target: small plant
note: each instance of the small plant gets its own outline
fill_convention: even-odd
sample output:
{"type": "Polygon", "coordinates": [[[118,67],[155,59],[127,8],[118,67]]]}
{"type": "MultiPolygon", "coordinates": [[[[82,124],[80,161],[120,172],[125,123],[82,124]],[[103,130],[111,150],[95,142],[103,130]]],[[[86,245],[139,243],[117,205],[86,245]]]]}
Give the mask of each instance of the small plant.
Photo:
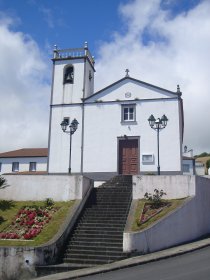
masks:
{"type": "Polygon", "coordinates": [[[162,197],[167,194],[162,190],[159,191],[158,189],[154,189],[154,194],[153,194],[146,192],[144,196],[145,199],[149,201],[150,201],[151,205],[152,203],[152,208],[155,208],[156,209],[160,207],[164,204],[162,200],[162,197]]]}
{"type": "Polygon", "coordinates": [[[51,198],[46,198],[45,203],[46,208],[47,207],[51,207],[55,204],[53,199],[51,198]]]}
{"type": "Polygon", "coordinates": [[[6,179],[1,176],[0,177],[0,189],[6,188],[8,185],[6,179]]]}
{"type": "Polygon", "coordinates": [[[0,209],[1,211],[5,211],[10,209],[15,206],[15,205],[14,201],[10,200],[0,200],[0,209]]]}
{"type": "Polygon", "coordinates": [[[210,167],[210,159],[206,161],[206,168],[209,169],[210,167]]]}
{"type": "Polygon", "coordinates": [[[2,217],[4,216],[0,216],[0,225],[6,220],[2,217]]]}

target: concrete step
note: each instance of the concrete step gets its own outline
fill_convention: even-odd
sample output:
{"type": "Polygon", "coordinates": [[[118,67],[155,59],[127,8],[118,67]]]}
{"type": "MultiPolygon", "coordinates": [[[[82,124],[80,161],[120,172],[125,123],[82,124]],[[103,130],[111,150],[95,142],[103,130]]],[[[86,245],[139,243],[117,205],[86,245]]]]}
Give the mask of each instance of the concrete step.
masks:
{"type": "Polygon", "coordinates": [[[87,235],[87,234],[85,235],[73,236],[71,239],[72,242],[82,242],[87,244],[90,243],[103,243],[103,242],[111,244],[114,243],[122,243],[123,241],[123,235],[116,236],[98,235],[87,235]]]}
{"type": "Polygon", "coordinates": [[[119,244],[118,246],[110,244],[106,245],[107,246],[95,245],[94,247],[94,244],[85,245],[75,244],[71,244],[73,245],[68,245],[67,248],[66,252],[69,253],[70,253],[75,250],[79,251],[81,252],[82,250],[89,251],[95,251],[93,252],[101,251],[105,252],[109,251],[122,252],[122,244],[119,244]]]}
{"type": "Polygon", "coordinates": [[[105,215],[109,215],[107,214],[114,216],[116,216],[122,214],[124,215],[126,213],[127,209],[128,208],[116,209],[110,208],[112,209],[107,208],[103,209],[95,207],[96,208],[90,208],[86,209],[86,212],[85,210],[84,215],[88,214],[88,215],[92,214],[94,216],[105,215]]]}
{"type": "Polygon", "coordinates": [[[77,238],[77,239],[82,237],[93,238],[102,238],[102,239],[107,237],[112,238],[122,238],[123,236],[123,235],[122,231],[115,231],[117,232],[111,231],[106,231],[100,230],[102,231],[90,230],[78,230],[73,234],[72,239],[77,238]]]}
{"type": "Polygon", "coordinates": [[[80,250],[74,249],[70,249],[72,250],[67,250],[64,256],[64,258],[68,258],[76,255],[89,256],[107,256],[113,256],[118,257],[123,255],[123,251],[121,250],[122,251],[116,250],[118,251],[110,250],[105,250],[107,251],[99,250],[86,250],[82,249],[80,250]]]}
{"type": "Polygon", "coordinates": [[[126,207],[128,205],[129,201],[120,201],[122,202],[116,201],[110,201],[103,199],[99,200],[101,201],[96,201],[96,203],[94,203],[91,207],[95,206],[102,207],[126,207]]]}
{"type": "Polygon", "coordinates": [[[67,246],[67,248],[71,247],[72,246],[81,246],[85,247],[89,246],[102,247],[118,247],[122,248],[123,244],[123,239],[117,240],[110,239],[112,240],[106,239],[103,240],[99,239],[95,239],[90,240],[90,239],[85,240],[79,239],[81,240],[71,240],[67,246]]]}
{"type": "Polygon", "coordinates": [[[96,199],[95,202],[94,201],[90,207],[96,206],[98,205],[102,206],[104,205],[108,207],[109,206],[124,206],[130,202],[130,196],[129,198],[121,199],[120,201],[116,200],[112,199],[114,200],[112,200],[101,198],[96,199]]]}
{"type": "Polygon", "coordinates": [[[110,198],[113,194],[117,193],[120,194],[131,193],[132,189],[130,188],[125,187],[121,186],[122,187],[116,187],[118,188],[111,186],[105,186],[107,187],[100,188],[100,187],[96,189],[95,193],[96,195],[100,193],[101,195],[101,193],[105,194],[109,194],[110,196],[110,198]]]}
{"type": "Polygon", "coordinates": [[[80,229],[91,229],[95,228],[93,229],[105,230],[109,229],[113,230],[117,229],[115,230],[122,230],[120,231],[124,230],[124,227],[125,225],[121,223],[115,224],[117,223],[110,224],[112,223],[107,223],[107,224],[103,222],[101,223],[84,223],[86,222],[78,224],[76,228],[77,230],[80,229]]]}
{"type": "Polygon", "coordinates": [[[64,262],[77,263],[97,264],[100,264],[112,262],[118,260],[125,258],[126,257],[122,254],[117,255],[119,256],[111,256],[91,255],[87,255],[73,254],[67,257],[64,257],[64,262]]]}
{"type": "Polygon", "coordinates": [[[123,211],[122,212],[127,210],[127,204],[126,206],[118,205],[120,206],[112,205],[106,205],[102,206],[98,205],[93,205],[90,209],[89,207],[90,211],[89,209],[90,213],[92,211],[101,211],[108,212],[106,211],[113,212],[119,212],[123,211]]]}
{"type": "Polygon", "coordinates": [[[125,223],[125,222],[127,218],[123,216],[119,217],[112,217],[114,216],[106,217],[102,217],[98,216],[100,217],[94,216],[95,217],[91,216],[93,217],[85,216],[87,217],[82,217],[81,222],[88,223],[105,223],[103,224],[107,223],[114,224],[112,223],[116,224],[115,223],[121,224],[125,223]]]}
{"type": "Polygon", "coordinates": [[[121,197],[126,197],[126,196],[131,194],[132,192],[132,191],[128,189],[124,189],[108,188],[103,188],[99,189],[95,194],[95,197],[102,196],[109,196],[111,198],[115,196],[115,195],[119,195],[115,197],[117,198],[118,196],[121,197]]]}
{"type": "Polygon", "coordinates": [[[122,229],[118,229],[108,228],[105,229],[101,228],[103,229],[95,228],[96,229],[92,228],[82,228],[80,229],[80,228],[75,230],[74,236],[79,235],[80,235],[80,236],[84,234],[91,235],[101,236],[102,235],[118,236],[122,235],[122,229]]]}

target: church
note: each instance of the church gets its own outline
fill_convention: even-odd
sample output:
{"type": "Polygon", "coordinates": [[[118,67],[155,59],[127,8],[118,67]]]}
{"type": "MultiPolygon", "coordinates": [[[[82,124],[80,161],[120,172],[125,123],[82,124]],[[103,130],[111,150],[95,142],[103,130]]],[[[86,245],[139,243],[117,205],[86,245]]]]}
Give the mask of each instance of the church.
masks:
{"type": "Polygon", "coordinates": [[[184,125],[183,104],[179,87],[174,92],[142,81],[131,76],[127,68],[124,77],[94,93],[94,84],[95,62],[85,42],[84,48],[59,50],[55,45],[54,50],[50,112],[47,173],[52,174],[82,174],[96,180],[105,180],[119,174],[182,174],[182,146],[184,125]]]}

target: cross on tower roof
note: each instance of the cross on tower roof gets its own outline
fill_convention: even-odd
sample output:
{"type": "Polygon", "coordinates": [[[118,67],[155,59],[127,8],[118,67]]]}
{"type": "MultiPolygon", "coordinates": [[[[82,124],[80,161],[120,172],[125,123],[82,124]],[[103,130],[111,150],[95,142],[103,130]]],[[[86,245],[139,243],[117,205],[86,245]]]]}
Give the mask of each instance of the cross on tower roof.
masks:
{"type": "Polygon", "coordinates": [[[129,71],[130,73],[129,69],[127,69],[125,70],[126,74],[126,77],[129,77],[129,71]]]}

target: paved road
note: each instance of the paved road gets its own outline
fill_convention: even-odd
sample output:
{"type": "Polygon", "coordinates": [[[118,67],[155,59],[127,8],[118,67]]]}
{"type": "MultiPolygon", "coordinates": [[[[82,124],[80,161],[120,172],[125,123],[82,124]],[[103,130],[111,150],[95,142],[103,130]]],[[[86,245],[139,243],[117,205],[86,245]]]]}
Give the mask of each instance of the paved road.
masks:
{"type": "Polygon", "coordinates": [[[119,270],[102,274],[79,278],[77,280],[114,280],[210,280],[210,247],[206,247],[208,248],[201,249],[194,252],[171,258],[143,265],[139,265],[134,267],[119,270]]]}

